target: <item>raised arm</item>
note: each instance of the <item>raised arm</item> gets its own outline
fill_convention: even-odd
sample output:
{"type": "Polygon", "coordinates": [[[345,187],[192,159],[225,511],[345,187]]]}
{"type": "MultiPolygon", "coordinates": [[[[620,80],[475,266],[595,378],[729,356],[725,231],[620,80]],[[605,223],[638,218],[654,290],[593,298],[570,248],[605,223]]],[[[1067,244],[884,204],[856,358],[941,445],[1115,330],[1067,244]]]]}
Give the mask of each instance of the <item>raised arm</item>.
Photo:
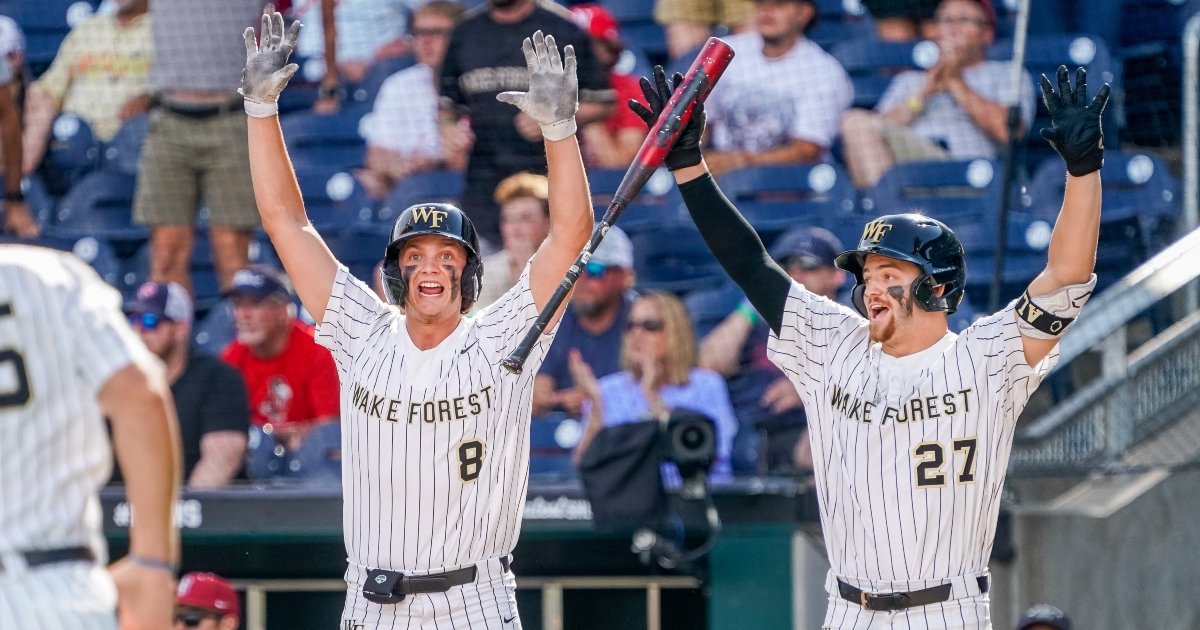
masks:
{"type": "Polygon", "coordinates": [[[249,27],[244,33],[247,61],[240,90],[245,99],[245,106],[248,117],[248,131],[251,172],[256,202],[263,224],[305,308],[319,324],[325,312],[337,272],[337,261],[307,218],[298,183],[288,156],[278,118],[277,98],[299,66],[286,63],[296,43],[301,25],[295,21],[285,35],[282,15],[278,12],[262,17],[262,45],[256,43],[254,29],[249,27]]]}
{"type": "MultiPolygon", "coordinates": [[[[498,100],[515,105],[540,124],[545,144],[548,165],[550,234],[532,258],[530,270],[530,288],[539,311],[545,306],[586,244],[592,231],[593,217],[590,193],[577,140],[575,115],[578,108],[578,84],[575,54],[572,46],[566,46],[561,57],[553,37],[539,31],[522,43],[530,75],[529,92],[505,92],[498,95],[498,100]]],[[[561,315],[561,309],[545,329],[551,330],[561,315]]]]}
{"type": "Polygon", "coordinates": [[[1100,169],[1103,163],[1103,136],[1100,117],[1109,95],[1109,84],[1102,86],[1090,104],[1086,104],[1086,73],[1082,67],[1077,71],[1075,89],[1071,88],[1066,66],[1058,69],[1059,90],[1056,94],[1044,74],[1041,81],[1043,97],[1051,114],[1053,127],[1042,130],[1042,134],[1066,161],[1068,173],[1063,204],[1050,241],[1047,266],[1030,285],[1018,305],[1018,317],[1027,364],[1034,365],[1050,353],[1061,335],[1078,314],[1094,286],[1094,272],[1100,223],[1101,197],[1100,169]]]}
{"type": "MultiPolygon", "coordinates": [[[[666,157],[664,163],[673,173],[690,214],[711,252],[777,335],[782,328],[783,310],[793,281],[770,257],[756,232],[720,190],[702,158],[700,144],[706,117],[702,106],[697,104],[689,122],[666,157]]],[[[667,81],[661,66],[654,68],[656,88],[643,76],[640,83],[650,109],[631,99],[627,105],[652,128],[674,88],[667,81]]],[[[673,85],[678,85],[683,77],[676,72],[673,85]]]]}

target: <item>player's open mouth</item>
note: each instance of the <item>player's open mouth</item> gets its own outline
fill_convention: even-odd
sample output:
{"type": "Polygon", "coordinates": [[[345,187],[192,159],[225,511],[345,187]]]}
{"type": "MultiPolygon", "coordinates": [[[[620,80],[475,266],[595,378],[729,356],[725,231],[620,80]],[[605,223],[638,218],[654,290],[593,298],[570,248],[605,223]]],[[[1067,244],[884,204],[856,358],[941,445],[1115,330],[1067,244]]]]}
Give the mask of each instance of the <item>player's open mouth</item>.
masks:
{"type": "Polygon", "coordinates": [[[870,320],[875,321],[882,319],[888,314],[889,310],[886,306],[880,305],[874,305],[869,308],[870,320]]]}
{"type": "Polygon", "coordinates": [[[439,296],[444,292],[444,287],[440,284],[435,282],[427,281],[418,284],[418,291],[420,295],[432,297],[439,296]]]}

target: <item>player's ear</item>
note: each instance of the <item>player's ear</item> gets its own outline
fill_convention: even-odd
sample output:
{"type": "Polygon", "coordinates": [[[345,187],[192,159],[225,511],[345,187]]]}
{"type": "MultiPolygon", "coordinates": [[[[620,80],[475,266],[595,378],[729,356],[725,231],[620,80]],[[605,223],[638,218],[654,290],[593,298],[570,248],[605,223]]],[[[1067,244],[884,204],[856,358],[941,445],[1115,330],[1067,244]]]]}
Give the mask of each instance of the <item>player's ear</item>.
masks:
{"type": "Polygon", "coordinates": [[[941,297],[945,293],[946,287],[945,285],[938,285],[933,288],[933,293],[935,297],[941,297]]]}

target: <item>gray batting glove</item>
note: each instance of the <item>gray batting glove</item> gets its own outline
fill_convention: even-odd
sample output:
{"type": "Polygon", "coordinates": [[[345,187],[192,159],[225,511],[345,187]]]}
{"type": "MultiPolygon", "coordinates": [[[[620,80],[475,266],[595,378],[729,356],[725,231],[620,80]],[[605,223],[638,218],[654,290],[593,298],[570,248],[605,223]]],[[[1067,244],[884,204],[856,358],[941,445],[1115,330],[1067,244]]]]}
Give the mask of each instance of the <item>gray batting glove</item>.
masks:
{"type": "Polygon", "coordinates": [[[264,119],[278,114],[277,100],[290,79],[298,69],[298,65],[287,61],[295,46],[301,25],[298,21],[294,22],[285,34],[283,17],[278,11],[270,15],[263,14],[261,24],[262,43],[260,47],[256,40],[254,28],[249,26],[244,33],[247,57],[239,93],[243,95],[247,115],[264,119]]]}
{"type": "Polygon", "coordinates": [[[529,73],[529,90],[525,92],[502,92],[496,96],[499,101],[515,105],[539,123],[545,140],[554,141],[565,139],[576,133],[575,113],[578,107],[578,84],[575,53],[571,45],[566,46],[561,57],[553,36],[546,36],[539,30],[530,38],[525,39],[522,46],[527,62],[529,73]]]}

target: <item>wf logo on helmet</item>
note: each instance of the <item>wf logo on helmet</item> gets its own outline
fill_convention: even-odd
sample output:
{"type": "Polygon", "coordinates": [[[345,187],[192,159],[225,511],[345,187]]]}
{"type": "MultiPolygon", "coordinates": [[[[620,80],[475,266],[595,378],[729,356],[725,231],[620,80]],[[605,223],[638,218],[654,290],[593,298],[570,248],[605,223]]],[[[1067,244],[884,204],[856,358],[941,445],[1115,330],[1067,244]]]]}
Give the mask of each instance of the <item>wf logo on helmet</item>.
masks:
{"type": "Polygon", "coordinates": [[[886,223],[881,219],[870,222],[866,225],[860,241],[865,241],[869,240],[873,243],[877,244],[883,238],[887,231],[891,230],[893,226],[889,223],[886,223]]]}
{"type": "Polygon", "coordinates": [[[428,223],[431,228],[439,228],[442,221],[450,213],[431,207],[426,206],[414,209],[413,214],[415,220],[422,223],[428,223]]]}

